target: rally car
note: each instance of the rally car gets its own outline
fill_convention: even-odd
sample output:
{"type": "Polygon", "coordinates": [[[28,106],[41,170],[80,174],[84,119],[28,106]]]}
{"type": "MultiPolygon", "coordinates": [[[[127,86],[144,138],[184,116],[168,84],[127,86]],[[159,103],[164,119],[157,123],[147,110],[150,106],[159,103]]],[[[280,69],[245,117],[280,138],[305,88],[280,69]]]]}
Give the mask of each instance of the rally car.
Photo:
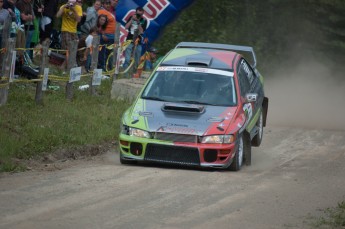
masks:
{"type": "Polygon", "coordinates": [[[132,164],[142,161],[173,164],[187,166],[208,167],[238,171],[243,164],[251,165],[251,146],[259,146],[263,137],[263,128],[266,124],[268,104],[268,98],[264,95],[263,78],[256,68],[256,57],[252,47],[221,44],[192,42],[181,42],[163,58],[151,75],[135,101],[122,117],[121,130],[119,137],[120,158],[121,164],[132,164]]]}

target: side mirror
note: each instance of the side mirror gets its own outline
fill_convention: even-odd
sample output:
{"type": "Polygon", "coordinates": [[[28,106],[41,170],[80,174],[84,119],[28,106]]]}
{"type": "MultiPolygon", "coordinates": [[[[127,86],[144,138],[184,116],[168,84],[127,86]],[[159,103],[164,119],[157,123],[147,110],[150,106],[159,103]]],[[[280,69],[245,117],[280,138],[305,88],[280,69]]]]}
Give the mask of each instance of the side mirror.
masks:
{"type": "Polygon", "coordinates": [[[246,96],[245,102],[247,103],[256,102],[257,100],[258,94],[256,93],[247,93],[246,96]]]}

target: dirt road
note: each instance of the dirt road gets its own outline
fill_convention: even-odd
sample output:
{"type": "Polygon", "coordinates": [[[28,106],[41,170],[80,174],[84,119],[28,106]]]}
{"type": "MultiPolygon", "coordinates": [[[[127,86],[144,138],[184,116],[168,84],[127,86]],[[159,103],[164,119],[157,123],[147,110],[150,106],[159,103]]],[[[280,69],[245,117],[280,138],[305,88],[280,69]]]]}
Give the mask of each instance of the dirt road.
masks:
{"type": "Polygon", "coordinates": [[[319,216],[324,208],[336,206],[338,202],[345,200],[345,128],[344,115],[345,81],[342,76],[335,80],[328,77],[326,82],[322,76],[331,74],[325,69],[316,69],[303,63],[303,68],[286,76],[282,76],[281,71],[277,74],[283,78],[267,81],[266,89],[270,100],[268,127],[264,130],[264,139],[260,148],[253,148],[252,165],[237,172],[186,169],[164,166],[124,166],[120,165],[116,149],[100,156],[66,165],[67,162],[48,166],[55,168],[51,171],[33,171],[15,174],[0,174],[0,228],[138,228],[142,229],[167,228],[172,229],[189,228],[260,228],[264,229],[291,228],[309,228],[313,217],[319,216]]]}
{"type": "Polygon", "coordinates": [[[345,131],[326,131],[272,127],[265,130],[265,139],[261,148],[253,148],[253,164],[249,167],[245,167],[239,172],[193,170],[162,166],[120,166],[117,153],[111,152],[90,161],[80,161],[78,164],[65,169],[53,171],[34,171],[9,175],[0,175],[0,228],[215,228],[308,228],[308,216],[317,216],[321,209],[333,206],[345,199],[345,131]]]}

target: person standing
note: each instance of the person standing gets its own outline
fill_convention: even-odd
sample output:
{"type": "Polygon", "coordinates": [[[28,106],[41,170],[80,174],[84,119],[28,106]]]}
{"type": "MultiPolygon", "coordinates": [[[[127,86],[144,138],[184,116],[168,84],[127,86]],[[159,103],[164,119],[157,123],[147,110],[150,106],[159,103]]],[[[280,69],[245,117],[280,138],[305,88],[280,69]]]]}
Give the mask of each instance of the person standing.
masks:
{"type": "MultiPolygon", "coordinates": [[[[31,0],[19,0],[16,4],[16,6],[19,10],[21,14],[21,20],[24,25],[25,35],[25,48],[27,48],[27,49],[31,47],[31,42],[34,32],[34,23],[33,23],[35,18],[32,5],[31,2],[31,0]]],[[[33,58],[33,54],[32,50],[26,50],[26,53],[30,56],[28,57],[33,58]]]]}
{"type": "Polygon", "coordinates": [[[116,19],[116,9],[118,2],[118,0],[110,0],[110,10],[109,10],[114,16],[116,19]]]}
{"type": "MultiPolygon", "coordinates": [[[[25,36],[23,28],[21,28],[22,24],[21,22],[21,18],[20,14],[21,14],[19,10],[16,6],[16,0],[7,0],[7,9],[12,17],[12,30],[11,35],[12,37],[16,37],[16,43],[15,47],[18,48],[25,48],[25,36]],[[15,22],[15,26],[13,26],[13,22],[15,22]]],[[[17,53],[17,55],[23,64],[23,52],[22,50],[18,50],[17,53]]]]}
{"type": "Polygon", "coordinates": [[[86,72],[88,72],[90,71],[91,63],[91,55],[93,50],[92,49],[93,38],[98,35],[97,32],[97,27],[94,27],[90,29],[89,34],[86,38],[85,41],[86,49],[85,49],[83,58],[86,62],[85,64],[85,68],[86,72]]]}
{"type": "Polygon", "coordinates": [[[146,29],[147,25],[147,20],[143,17],[144,13],[144,9],[141,7],[137,7],[136,9],[136,13],[130,17],[125,26],[125,27],[128,31],[128,34],[126,40],[131,40],[131,42],[128,46],[125,51],[125,61],[123,65],[124,68],[127,68],[129,66],[132,55],[134,55],[135,66],[135,70],[136,69],[139,63],[140,58],[142,50],[142,44],[141,46],[142,39],[142,35],[146,29]]]}
{"type": "Polygon", "coordinates": [[[43,16],[41,20],[40,27],[40,43],[44,42],[45,40],[50,39],[53,29],[53,20],[57,12],[58,8],[58,4],[59,0],[44,0],[44,7],[43,16]]]}
{"type": "MultiPolygon", "coordinates": [[[[81,20],[82,14],[82,9],[80,5],[76,4],[76,0],[69,0],[66,4],[62,5],[56,15],[57,18],[62,17],[61,32],[61,45],[62,49],[67,50],[70,43],[75,40],[78,40],[77,29],[77,25],[80,20],[81,20]]],[[[63,70],[66,66],[66,60],[62,65],[63,70]]]]}
{"type": "Polygon", "coordinates": [[[10,16],[9,11],[5,9],[3,9],[3,6],[4,0],[0,0],[0,48],[2,48],[2,42],[3,26],[6,20],[8,20],[10,16]]]}
{"type": "Polygon", "coordinates": [[[3,4],[3,9],[7,9],[9,13],[9,15],[12,19],[11,34],[10,36],[12,37],[16,37],[18,25],[19,26],[21,25],[20,12],[15,6],[16,2],[16,0],[4,0],[3,4]]]}
{"type": "Polygon", "coordinates": [[[98,10],[98,15],[105,15],[107,18],[107,23],[106,27],[104,31],[100,36],[100,44],[103,45],[101,51],[99,52],[98,67],[103,69],[105,72],[106,68],[106,61],[107,57],[111,51],[105,47],[114,43],[115,32],[116,28],[116,20],[114,15],[112,14],[111,9],[111,4],[110,0],[106,0],[102,8],[98,10]]]}
{"type": "Polygon", "coordinates": [[[96,26],[97,25],[97,21],[98,15],[97,13],[101,6],[101,0],[96,0],[93,5],[93,6],[87,8],[86,17],[85,21],[81,26],[80,31],[81,29],[81,36],[84,37],[89,35],[90,29],[96,26]]]}
{"type": "Polygon", "coordinates": [[[35,32],[34,32],[32,40],[31,39],[32,46],[34,46],[39,43],[40,39],[39,40],[40,34],[40,30],[39,26],[42,18],[43,16],[44,7],[43,2],[42,0],[33,0],[33,9],[35,17],[34,22],[34,28],[35,32]]]}

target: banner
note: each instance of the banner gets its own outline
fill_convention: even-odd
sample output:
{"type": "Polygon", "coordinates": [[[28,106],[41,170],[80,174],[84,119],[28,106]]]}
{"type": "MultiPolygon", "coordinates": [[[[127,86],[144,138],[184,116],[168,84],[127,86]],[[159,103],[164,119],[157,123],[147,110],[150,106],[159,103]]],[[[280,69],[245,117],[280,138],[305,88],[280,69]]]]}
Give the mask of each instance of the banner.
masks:
{"type": "Polygon", "coordinates": [[[193,0],[130,0],[120,0],[117,6],[116,11],[116,17],[117,21],[121,23],[121,32],[120,39],[121,43],[125,41],[128,33],[126,29],[125,30],[125,25],[130,17],[135,13],[135,9],[140,6],[145,10],[144,17],[148,20],[147,28],[144,34],[144,37],[148,38],[150,43],[157,39],[162,30],[166,25],[174,20],[180,12],[182,10],[193,2],[193,0]]]}

